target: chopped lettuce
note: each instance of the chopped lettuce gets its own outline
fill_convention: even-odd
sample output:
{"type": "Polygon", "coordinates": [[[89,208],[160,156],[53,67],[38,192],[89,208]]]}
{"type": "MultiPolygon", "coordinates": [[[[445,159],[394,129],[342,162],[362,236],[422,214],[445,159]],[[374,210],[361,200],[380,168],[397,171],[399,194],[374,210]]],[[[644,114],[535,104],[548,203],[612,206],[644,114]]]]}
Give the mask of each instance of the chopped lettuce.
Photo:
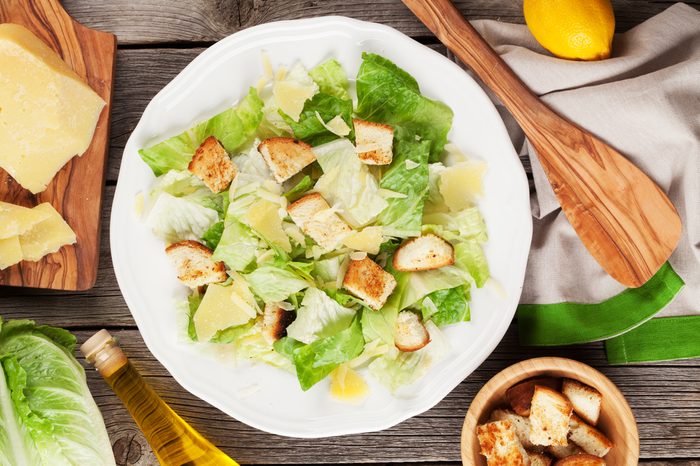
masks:
{"type": "Polygon", "coordinates": [[[298,348],[293,351],[293,358],[298,379],[302,389],[306,391],[329,374],[339,365],[353,359],[361,354],[365,344],[359,319],[355,318],[353,322],[349,327],[330,336],[316,340],[310,344],[298,348]]]}
{"type": "Polygon", "coordinates": [[[455,213],[443,212],[430,213],[423,216],[423,221],[424,225],[436,225],[442,227],[446,230],[450,231],[461,240],[475,240],[479,242],[486,242],[487,238],[487,233],[485,224],[477,207],[471,207],[455,213]]]}
{"type": "Polygon", "coordinates": [[[291,295],[309,286],[308,282],[302,279],[295,273],[290,270],[269,265],[264,265],[256,269],[245,277],[253,291],[255,295],[267,303],[284,301],[291,295]]]}
{"type": "Polygon", "coordinates": [[[308,175],[305,175],[295,186],[284,194],[289,202],[293,202],[302,197],[308,191],[313,187],[313,183],[311,179],[308,175]]]}
{"type": "Polygon", "coordinates": [[[200,304],[202,300],[202,294],[196,293],[189,296],[187,300],[187,322],[188,320],[187,333],[188,337],[193,341],[198,341],[195,324],[194,321],[194,317],[200,304]]]}
{"type": "Polygon", "coordinates": [[[470,312],[468,303],[470,296],[468,284],[449,289],[437,290],[427,295],[422,301],[421,310],[424,321],[432,320],[437,326],[442,327],[442,326],[470,320],[470,312]]]}
{"type": "Polygon", "coordinates": [[[235,271],[244,271],[253,262],[256,257],[257,252],[262,246],[261,242],[253,233],[250,228],[240,222],[234,216],[230,216],[226,219],[223,232],[217,245],[212,258],[217,261],[222,261],[231,269],[235,271]]]}
{"type": "Polygon", "coordinates": [[[188,239],[193,240],[199,240],[212,225],[219,221],[219,215],[217,211],[182,197],[175,197],[165,192],[160,194],[150,211],[147,218],[147,224],[158,237],[170,243],[188,239]]]}
{"type": "Polygon", "coordinates": [[[413,141],[399,141],[394,150],[395,156],[391,166],[383,176],[380,184],[381,188],[401,193],[405,197],[394,197],[387,200],[389,206],[379,214],[378,223],[384,226],[385,235],[401,237],[420,236],[424,204],[428,189],[429,174],[428,163],[430,144],[426,141],[419,142],[413,141]],[[409,168],[408,160],[416,165],[409,168]]]}
{"type": "Polygon", "coordinates": [[[74,357],[75,337],[65,330],[36,325],[31,321],[11,321],[3,323],[0,318],[0,427],[0,459],[4,465],[28,465],[32,464],[53,465],[115,465],[111,446],[101,414],[92,397],[87,385],[84,370],[74,357]]]}
{"type": "Polygon", "coordinates": [[[220,221],[212,225],[202,236],[202,240],[205,245],[211,250],[215,250],[219,243],[223,234],[224,228],[224,222],[220,221]]]}
{"type": "Polygon", "coordinates": [[[421,94],[414,78],[387,59],[375,54],[362,53],[363,61],[357,74],[357,90],[358,102],[356,112],[361,119],[392,125],[395,131],[395,138],[399,140],[415,140],[416,136],[425,141],[430,141],[430,162],[437,162],[442,154],[452,122],[453,113],[449,107],[443,103],[429,99],[421,94]]]}
{"type": "Polygon", "coordinates": [[[340,136],[330,131],[326,123],[339,115],[348,127],[352,129],[352,116],[353,108],[352,101],[348,100],[343,100],[328,94],[322,93],[318,93],[311,99],[306,102],[302,112],[296,121],[287,115],[283,115],[286,122],[291,128],[295,137],[308,143],[315,146],[337,139],[340,136]]]}
{"type": "Polygon", "coordinates": [[[410,274],[403,272],[397,272],[392,269],[389,269],[397,281],[397,285],[393,293],[391,294],[386,303],[379,311],[367,312],[363,312],[362,319],[363,335],[367,341],[379,339],[391,347],[394,348],[395,325],[399,311],[403,309],[402,304],[403,296],[406,294],[409,283],[410,274]]]}
{"type": "Polygon", "coordinates": [[[424,297],[435,291],[445,289],[454,288],[469,282],[471,277],[467,271],[464,271],[455,266],[447,266],[438,269],[408,273],[408,282],[404,292],[401,297],[400,309],[404,309],[413,305],[419,301],[424,297]]]}
{"type": "Polygon", "coordinates": [[[478,241],[472,240],[455,244],[455,266],[466,271],[470,274],[479,289],[483,286],[490,276],[490,273],[487,261],[481,245],[478,241]]]}
{"type": "Polygon", "coordinates": [[[322,291],[316,288],[309,288],[306,292],[300,307],[297,311],[297,319],[287,327],[287,336],[303,343],[311,343],[321,338],[332,336],[348,327],[357,312],[353,310],[342,306],[322,291]]]}
{"type": "Polygon", "coordinates": [[[315,189],[333,206],[339,209],[338,214],[354,228],[358,228],[376,220],[378,214],[388,206],[387,201],[380,195],[378,182],[367,166],[360,161],[351,142],[346,139],[339,139],[314,148],[315,153],[324,173],[315,185],[315,189]]]}
{"type": "Polygon", "coordinates": [[[348,92],[349,84],[347,76],[341,64],[335,59],[329,59],[313,68],[309,72],[309,74],[319,87],[319,91],[343,100],[350,100],[350,96],[348,92]]]}
{"type": "Polygon", "coordinates": [[[444,359],[449,352],[450,346],[445,336],[436,325],[429,321],[425,324],[430,336],[430,343],[420,350],[413,352],[402,352],[395,349],[374,360],[369,366],[370,373],[384,385],[393,391],[404,385],[410,385],[422,377],[430,367],[444,359]]]}
{"type": "Polygon", "coordinates": [[[234,152],[249,139],[253,136],[261,121],[263,104],[255,89],[251,88],[248,93],[237,106],[226,110],[182,133],[150,147],[142,149],[138,152],[157,177],[171,170],[186,170],[189,163],[197,148],[207,137],[212,136],[216,137],[228,152],[234,152]]]}

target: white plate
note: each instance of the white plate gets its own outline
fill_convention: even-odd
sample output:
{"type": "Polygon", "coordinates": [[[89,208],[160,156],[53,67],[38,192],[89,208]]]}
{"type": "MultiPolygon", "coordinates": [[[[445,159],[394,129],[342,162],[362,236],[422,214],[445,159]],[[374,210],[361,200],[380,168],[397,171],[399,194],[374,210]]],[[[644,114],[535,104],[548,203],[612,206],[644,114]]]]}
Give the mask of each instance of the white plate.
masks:
{"type": "Polygon", "coordinates": [[[111,216],[111,251],[118,284],[150,351],[184,388],[238,420],[262,430],[281,435],[312,438],[382,430],[433,407],[484,361],[502,338],[511,321],[521,292],[532,229],[527,180],[497,111],[479,86],[453,62],[387,26],[338,17],[327,17],[266,24],[241,31],[213,45],[194,60],[150,102],[125,148],[111,216]],[[484,180],[485,194],[480,204],[490,236],[485,249],[495,284],[473,291],[472,322],[450,326],[446,331],[454,352],[416,384],[394,395],[368,377],[372,394],[359,406],[341,403],[331,398],[327,379],[304,393],[293,375],[263,364],[238,366],[220,357],[202,354],[201,349],[185,341],[173,298],[185,296],[164,253],[164,246],[137,216],[134,206],[136,194],[147,191],[154,178],[148,166],[139,158],[138,149],[186,129],[194,122],[208,118],[239,100],[262,74],[261,51],[266,50],[273,64],[291,65],[299,59],[309,68],[332,56],[338,59],[352,78],[360,65],[362,51],[376,52],[389,58],[414,76],[427,96],[446,102],[455,111],[450,140],[468,154],[485,160],[489,166],[484,180]]]}

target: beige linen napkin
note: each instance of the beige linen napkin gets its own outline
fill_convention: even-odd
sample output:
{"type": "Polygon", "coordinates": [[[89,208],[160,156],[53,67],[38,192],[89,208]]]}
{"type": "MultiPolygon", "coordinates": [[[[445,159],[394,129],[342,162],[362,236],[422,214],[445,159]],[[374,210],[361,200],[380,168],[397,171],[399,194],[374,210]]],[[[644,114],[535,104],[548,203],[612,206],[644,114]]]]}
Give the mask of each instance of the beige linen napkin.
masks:
{"type": "MultiPolygon", "coordinates": [[[[660,315],[681,315],[700,314],[700,12],[685,4],[678,3],[629,31],[615,37],[612,58],[596,62],[579,62],[555,58],[539,46],[525,26],[491,21],[475,21],[474,26],[530,88],[555,110],[601,138],[624,154],[662,187],[675,205],[682,219],[684,228],[682,239],[670,260],[671,265],[687,284],[660,315]]],[[[596,303],[621,292],[624,287],[608,276],[588,253],[567,221],[532,149],[507,111],[499,106],[516,148],[531,159],[536,190],[531,199],[534,233],[521,303],[555,303],[565,301],[596,303]]]]}

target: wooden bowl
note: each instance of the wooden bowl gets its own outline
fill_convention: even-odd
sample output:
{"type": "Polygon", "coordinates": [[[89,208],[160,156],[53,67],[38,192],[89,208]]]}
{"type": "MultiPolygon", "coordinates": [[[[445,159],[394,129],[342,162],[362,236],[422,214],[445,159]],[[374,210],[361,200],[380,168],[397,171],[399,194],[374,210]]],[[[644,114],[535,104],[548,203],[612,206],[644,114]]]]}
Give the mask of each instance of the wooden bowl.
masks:
{"type": "Polygon", "coordinates": [[[486,458],[481,455],[476,430],[477,425],[487,422],[492,410],[508,405],[505,398],[506,390],[517,383],[533,377],[546,376],[574,379],[597,389],[603,396],[600,419],[597,426],[615,445],[605,457],[606,464],[616,466],[637,466],[639,457],[639,438],[635,418],[628,404],[619,389],[604,375],[588,365],[569,359],[553,357],[544,357],[527,360],[513,365],[495,375],[478,393],[474,399],[466,415],[461,436],[461,454],[463,464],[471,466],[486,466],[486,458]]]}

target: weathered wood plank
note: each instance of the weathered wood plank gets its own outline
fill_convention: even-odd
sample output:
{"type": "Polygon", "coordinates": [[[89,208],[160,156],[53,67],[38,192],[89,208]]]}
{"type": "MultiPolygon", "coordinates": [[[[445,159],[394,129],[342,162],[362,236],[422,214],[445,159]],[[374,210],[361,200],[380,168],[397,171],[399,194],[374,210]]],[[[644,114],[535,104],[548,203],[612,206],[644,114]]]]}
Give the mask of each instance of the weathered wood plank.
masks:
{"type": "MultiPolygon", "coordinates": [[[[432,410],[384,432],[316,440],[291,439],[270,435],[245,426],[198,399],[173,382],[165,370],[148,352],[136,330],[115,331],[125,352],[153,386],[174,409],[204,434],[228,453],[245,464],[284,463],[300,464],[386,462],[459,461],[459,438],[464,415],[471,400],[483,384],[497,372],[517,360],[544,354],[571,356],[595,366],[612,379],[625,394],[637,418],[642,442],[642,458],[700,457],[700,445],[697,435],[700,424],[700,367],[693,361],[674,367],[659,366],[609,367],[605,365],[600,344],[565,349],[533,350],[517,347],[515,328],[511,328],[504,340],[486,362],[432,410]]],[[[88,370],[89,384],[104,414],[112,440],[124,448],[135,441],[139,446],[130,449],[148,455],[148,448],[114,395],[94,371],[88,370]]],[[[83,341],[93,332],[77,331],[79,341],[83,341]]],[[[125,456],[124,450],[118,449],[118,455],[125,456]]],[[[148,462],[133,462],[140,465],[148,462]]]]}
{"type": "MultiPolygon", "coordinates": [[[[328,15],[340,15],[387,24],[411,36],[432,37],[426,28],[416,20],[399,0],[385,0],[373,1],[370,9],[363,0],[290,0],[240,0],[240,4],[234,0],[196,0],[185,2],[175,2],[168,0],[90,0],[63,0],[64,7],[76,19],[87,26],[115,33],[120,44],[152,44],[198,42],[213,42],[241,29],[271,21],[328,15]]],[[[496,19],[508,22],[522,23],[522,2],[510,0],[461,0],[456,2],[463,14],[471,19],[496,19]]],[[[645,1],[633,0],[613,0],[619,32],[624,31],[670,6],[674,0],[645,1]]],[[[688,4],[700,8],[699,0],[686,0],[688,4]]]]}

